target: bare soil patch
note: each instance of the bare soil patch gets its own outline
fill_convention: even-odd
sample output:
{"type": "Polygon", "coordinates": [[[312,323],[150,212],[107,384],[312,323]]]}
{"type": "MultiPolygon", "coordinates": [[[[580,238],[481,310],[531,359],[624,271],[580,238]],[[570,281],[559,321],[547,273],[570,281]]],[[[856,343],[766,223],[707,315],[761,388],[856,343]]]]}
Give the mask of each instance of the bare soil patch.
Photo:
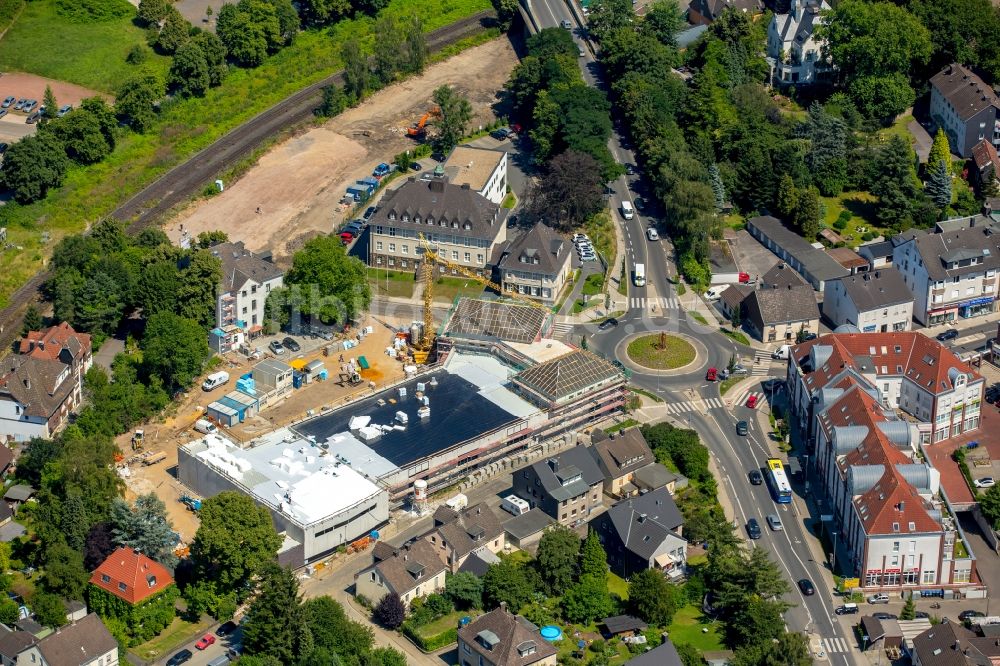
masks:
{"type": "Polygon", "coordinates": [[[215,197],[194,203],[169,222],[165,230],[174,242],[180,238],[182,228],[194,236],[205,230],[224,230],[232,240],[242,240],[252,251],[271,251],[278,262],[288,258],[307,238],[330,231],[341,221],[346,210],[338,204],[347,185],[370,174],[374,166],[415,145],[404,133],[430,106],[434,89],[445,84],[453,86],[458,93],[467,96],[475,113],[470,129],[495,121],[491,107],[518,60],[508,39],[504,37],[466,51],[446,61],[429,67],[423,75],[398,83],[376,94],[360,106],[349,110],[321,126],[289,139],[270,151],[253,168],[215,197]]]}
{"type": "Polygon", "coordinates": [[[85,98],[98,96],[106,99],[110,104],[114,99],[108,95],[74,84],[26,73],[14,72],[0,73],[0,98],[8,96],[23,98],[35,99],[42,103],[46,86],[51,86],[54,95],[59,105],[70,104],[76,106],[85,98]]]}

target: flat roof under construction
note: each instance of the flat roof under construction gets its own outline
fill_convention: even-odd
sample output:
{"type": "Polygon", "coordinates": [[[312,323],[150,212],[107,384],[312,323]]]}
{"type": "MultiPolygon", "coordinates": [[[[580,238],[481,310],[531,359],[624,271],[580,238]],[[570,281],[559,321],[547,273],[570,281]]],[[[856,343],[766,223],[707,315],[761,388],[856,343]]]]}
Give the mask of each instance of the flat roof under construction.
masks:
{"type": "Polygon", "coordinates": [[[382,435],[362,443],[380,457],[400,468],[535,413],[537,409],[501,385],[507,381],[509,369],[494,358],[452,354],[446,367],[421,376],[330,413],[322,415],[294,426],[295,431],[320,443],[329,443],[330,453],[341,452],[337,442],[349,432],[352,419],[368,416],[370,426],[384,426],[382,435]],[[417,383],[424,384],[424,393],[429,402],[430,416],[422,419],[416,413],[422,404],[416,397],[417,383]],[[406,413],[407,423],[402,425],[396,418],[398,412],[406,413]],[[406,397],[400,397],[399,387],[406,387],[406,397]]]}

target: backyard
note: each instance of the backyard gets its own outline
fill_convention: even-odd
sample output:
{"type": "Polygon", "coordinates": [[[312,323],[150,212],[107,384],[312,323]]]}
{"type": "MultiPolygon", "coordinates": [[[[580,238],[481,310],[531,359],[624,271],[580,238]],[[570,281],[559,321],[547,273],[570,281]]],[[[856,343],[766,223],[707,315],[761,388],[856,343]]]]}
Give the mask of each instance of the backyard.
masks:
{"type": "Polygon", "coordinates": [[[160,634],[149,641],[129,649],[129,652],[143,661],[153,661],[171,652],[207,630],[214,621],[207,617],[196,623],[189,622],[177,617],[160,634]]]}
{"type": "Polygon", "coordinates": [[[373,295],[392,297],[411,298],[416,284],[412,273],[391,271],[375,268],[367,268],[368,281],[371,286],[373,295]]]}
{"type": "Polygon", "coordinates": [[[433,292],[433,297],[435,301],[445,301],[450,303],[459,297],[473,297],[482,296],[484,289],[483,285],[476,281],[470,278],[454,277],[439,277],[434,281],[433,292]]]}

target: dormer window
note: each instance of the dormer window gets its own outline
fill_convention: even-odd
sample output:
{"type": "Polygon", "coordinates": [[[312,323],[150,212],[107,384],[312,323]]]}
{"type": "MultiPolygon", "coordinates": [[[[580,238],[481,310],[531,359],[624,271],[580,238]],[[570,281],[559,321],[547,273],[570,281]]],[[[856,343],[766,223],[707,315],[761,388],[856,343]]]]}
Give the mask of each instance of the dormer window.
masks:
{"type": "Polygon", "coordinates": [[[402,217],[402,221],[404,222],[408,222],[409,220],[409,215],[407,214],[403,214],[402,217]]]}
{"type": "Polygon", "coordinates": [[[397,215],[394,211],[390,211],[388,215],[388,219],[391,220],[395,220],[397,219],[397,215]]]}
{"type": "Polygon", "coordinates": [[[447,221],[443,219],[439,220],[439,226],[444,227],[448,226],[447,225],[447,221]]]}
{"type": "Polygon", "coordinates": [[[458,222],[456,221],[452,221],[451,226],[453,228],[457,229],[458,227],[458,222]]]}
{"type": "Polygon", "coordinates": [[[413,220],[415,224],[419,224],[421,221],[421,219],[419,215],[415,216],[414,215],[414,220],[413,220]]]}
{"type": "Polygon", "coordinates": [[[127,588],[127,586],[125,582],[119,582],[118,584],[118,588],[121,592],[125,592],[127,588]]]}
{"type": "Polygon", "coordinates": [[[434,223],[434,219],[433,216],[427,216],[426,219],[426,224],[431,225],[435,224],[434,223]]]}
{"type": "Polygon", "coordinates": [[[463,224],[463,229],[467,230],[471,230],[471,223],[467,221],[463,224]]]}

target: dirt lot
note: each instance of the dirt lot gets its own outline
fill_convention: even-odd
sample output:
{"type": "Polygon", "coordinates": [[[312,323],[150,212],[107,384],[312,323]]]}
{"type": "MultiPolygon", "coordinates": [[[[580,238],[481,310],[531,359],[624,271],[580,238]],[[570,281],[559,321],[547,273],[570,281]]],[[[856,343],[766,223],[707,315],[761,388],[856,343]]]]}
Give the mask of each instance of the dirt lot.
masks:
{"type": "MultiPolygon", "coordinates": [[[[231,379],[226,385],[207,393],[196,387],[180,400],[173,415],[158,423],[148,424],[144,427],[147,451],[163,451],[168,457],[162,462],[149,467],[133,463],[129,468],[130,476],[126,479],[127,496],[130,500],[141,494],[155,492],[166,505],[169,518],[185,543],[189,543],[198,528],[197,518],[180,501],[181,496],[189,492],[177,481],[177,447],[200,436],[190,428],[209,403],[234,390],[236,378],[251,370],[250,363],[236,363],[234,355],[231,362],[222,367],[229,372],[231,379]]],[[[357,395],[370,393],[367,382],[372,381],[380,388],[403,377],[401,364],[385,355],[384,350],[390,343],[395,332],[372,317],[365,325],[372,325],[375,331],[363,340],[361,344],[344,353],[345,360],[364,355],[372,368],[361,373],[365,382],[359,386],[340,386],[337,377],[339,351],[324,360],[331,375],[330,380],[311,384],[292,392],[282,401],[263,410],[261,414],[236,427],[229,434],[235,441],[247,441],[269,430],[301,420],[311,411],[316,414],[326,408],[340,405],[357,395]]],[[[311,350],[295,356],[310,361],[322,357],[322,347],[324,343],[317,342],[311,350]]],[[[118,443],[122,451],[130,453],[130,433],[119,438],[118,443]]]]}
{"type": "MultiPolygon", "coordinates": [[[[84,98],[98,96],[108,96],[80,86],[31,74],[12,72],[14,73],[0,73],[0,100],[8,96],[37,100],[40,105],[43,101],[46,85],[50,86],[59,105],[70,104],[76,106],[84,98]]],[[[0,119],[0,140],[9,143],[35,132],[37,125],[30,125],[25,122],[27,115],[15,110],[11,107],[6,115],[0,119]]]]}
{"type": "Polygon", "coordinates": [[[345,212],[339,203],[347,185],[370,174],[374,166],[415,145],[403,132],[430,107],[433,89],[445,84],[453,85],[457,92],[468,97],[475,113],[471,128],[494,121],[491,105],[518,60],[507,38],[500,38],[430,67],[424,75],[401,82],[378,93],[360,106],[348,110],[319,128],[311,129],[283,143],[261,158],[258,164],[218,196],[197,202],[177,216],[165,229],[175,242],[184,228],[193,236],[205,230],[224,230],[232,240],[243,240],[249,250],[270,250],[278,261],[289,256],[309,238],[322,233],[329,233],[345,212]]]}

